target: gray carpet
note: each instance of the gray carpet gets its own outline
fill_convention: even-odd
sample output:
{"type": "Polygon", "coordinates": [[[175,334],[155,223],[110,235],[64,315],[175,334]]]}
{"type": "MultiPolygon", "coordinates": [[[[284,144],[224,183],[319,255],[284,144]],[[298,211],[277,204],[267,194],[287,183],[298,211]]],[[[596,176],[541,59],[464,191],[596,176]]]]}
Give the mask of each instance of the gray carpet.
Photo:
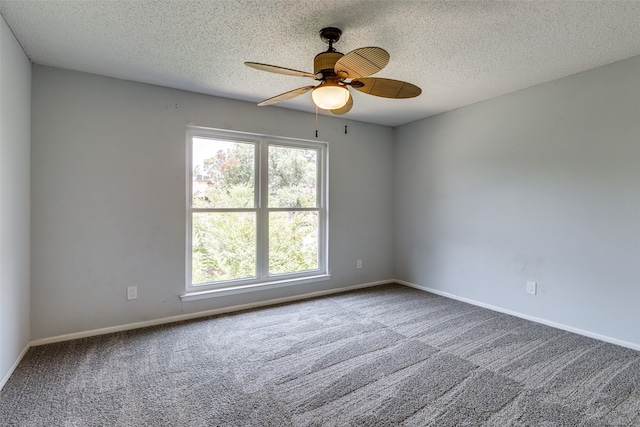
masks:
{"type": "Polygon", "coordinates": [[[567,426],[640,425],[640,353],[402,286],[387,285],[317,299],[186,322],[31,348],[0,394],[0,425],[5,426],[489,426],[567,426]]]}

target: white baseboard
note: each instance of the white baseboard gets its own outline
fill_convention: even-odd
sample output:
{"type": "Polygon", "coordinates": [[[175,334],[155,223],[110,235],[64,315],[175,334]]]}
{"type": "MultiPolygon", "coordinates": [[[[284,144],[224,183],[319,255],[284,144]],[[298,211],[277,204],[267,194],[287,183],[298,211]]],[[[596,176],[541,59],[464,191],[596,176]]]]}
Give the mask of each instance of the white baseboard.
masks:
{"type": "Polygon", "coordinates": [[[28,344],[25,346],[20,354],[11,367],[5,375],[0,381],[0,391],[1,391],[23,358],[29,349],[31,345],[30,343],[26,343],[28,344]]]}
{"type": "Polygon", "coordinates": [[[495,311],[538,323],[555,328],[613,344],[635,350],[640,352],[640,345],[635,343],[621,340],[555,322],[521,313],[495,306],[471,299],[419,285],[400,280],[396,280],[393,282],[403,285],[438,295],[495,311]]]}
{"type": "Polygon", "coordinates": [[[30,346],[36,346],[101,335],[135,329],[182,321],[198,318],[222,314],[249,309],[301,300],[364,288],[387,284],[396,282],[390,278],[389,280],[379,281],[309,293],[257,302],[250,303],[210,310],[150,320],[79,332],[32,340],[30,346]]]}

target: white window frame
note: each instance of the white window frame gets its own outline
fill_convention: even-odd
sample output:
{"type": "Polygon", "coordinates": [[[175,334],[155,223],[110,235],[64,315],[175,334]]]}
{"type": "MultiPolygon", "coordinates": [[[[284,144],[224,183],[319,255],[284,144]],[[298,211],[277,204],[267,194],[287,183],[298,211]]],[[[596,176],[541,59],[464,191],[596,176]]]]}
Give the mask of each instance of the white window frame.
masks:
{"type": "Polygon", "coordinates": [[[328,254],[328,143],[322,142],[210,128],[188,125],[186,135],[187,156],[186,191],[186,281],[185,294],[180,297],[186,301],[285,286],[289,286],[329,279],[328,254]],[[242,211],[256,212],[257,257],[256,277],[252,278],[223,281],[213,283],[192,285],[192,214],[198,212],[215,212],[242,211]],[[192,207],[193,166],[192,161],[192,139],[197,137],[251,143],[255,145],[256,158],[254,176],[255,189],[254,193],[255,201],[254,208],[234,209],[213,209],[192,207]],[[279,211],[318,211],[318,269],[300,272],[270,275],[268,271],[269,239],[268,221],[269,213],[279,211]],[[313,208],[268,208],[268,146],[279,146],[299,148],[310,148],[318,151],[317,182],[317,206],[313,208]]]}

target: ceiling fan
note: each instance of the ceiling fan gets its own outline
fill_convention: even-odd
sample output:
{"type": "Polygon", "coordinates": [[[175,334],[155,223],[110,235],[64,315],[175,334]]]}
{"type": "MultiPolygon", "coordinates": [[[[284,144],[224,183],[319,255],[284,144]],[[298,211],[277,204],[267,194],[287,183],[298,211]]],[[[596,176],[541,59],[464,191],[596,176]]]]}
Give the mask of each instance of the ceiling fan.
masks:
{"type": "Polygon", "coordinates": [[[258,106],[266,106],[290,99],[305,93],[311,91],[314,104],[319,108],[328,110],[337,115],[347,114],[354,104],[348,87],[367,94],[381,97],[402,99],[419,96],[422,92],[420,88],[410,83],[392,79],[368,77],[383,69],[388,64],[390,56],[387,51],[378,47],[363,47],[344,54],[337,52],[333,46],[340,38],[342,31],[334,27],[327,27],[320,30],[320,38],[329,45],[328,50],[315,56],[314,63],[314,73],[306,72],[278,66],[246,61],[245,65],[259,70],[288,75],[313,78],[321,84],[301,87],[278,95],[260,102],[258,106]]]}

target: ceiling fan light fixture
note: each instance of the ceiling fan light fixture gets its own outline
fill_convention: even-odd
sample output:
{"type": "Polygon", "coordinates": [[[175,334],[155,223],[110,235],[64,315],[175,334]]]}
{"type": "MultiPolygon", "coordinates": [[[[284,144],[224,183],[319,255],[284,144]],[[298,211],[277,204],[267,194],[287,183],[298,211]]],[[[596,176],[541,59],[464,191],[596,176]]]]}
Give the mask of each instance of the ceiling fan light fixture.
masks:
{"type": "Polygon", "coordinates": [[[313,89],[312,96],[313,101],[316,106],[321,109],[332,110],[341,108],[345,106],[349,100],[349,94],[348,90],[345,86],[334,83],[324,82],[313,89]]]}
{"type": "Polygon", "coordinates": [[[310,91],[316,108],[327,110],[336,115],[345,115],[352,109],[354,101],[348,87],[363,93],[379,97],[400,99],[415,97],[421,95],[421,89],[410,83],[393,79],[369,77],[381,70],[386,66],[390,58],[389,53],[382,48],[373,46],[359,48],[351,51],[345,55],[335,50],[333,44],[338,41],[342,33],[340,29],[333,27],[327,27],[320,31],[321,39],[329,44],[329,49],[314,56],[314,74],[307,72],[268,64],[253,62],[244,62],[247,66],[260,70],[280,74],[312,78],[321,83],[317,85],[310,85],[298,88],[267,99],[258,103],[258,106],[265,106],[288,100],[310,91]]]}

